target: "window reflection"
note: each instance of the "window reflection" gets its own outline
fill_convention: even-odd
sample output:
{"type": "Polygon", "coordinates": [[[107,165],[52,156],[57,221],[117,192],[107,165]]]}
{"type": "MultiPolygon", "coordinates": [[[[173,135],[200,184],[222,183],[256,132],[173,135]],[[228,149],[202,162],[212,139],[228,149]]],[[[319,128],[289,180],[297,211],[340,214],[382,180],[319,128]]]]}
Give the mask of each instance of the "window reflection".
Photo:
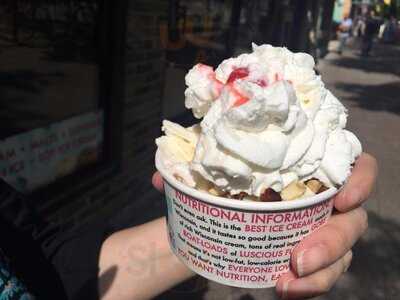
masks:
{"type": "Polygon", "coordinates": [[[79,1],[1,0],[0,6],[0,138],[4,138],[35,128],[45,126],[57,121],[98,108],[98,76],[97,53],[97,19],[99,8],[98,1],[91,0],[79,1]]]}
{"type": "Polygon", "coordinates": [[[229,36],[232,1],[206,1],[202,0],[192,1],[185,0],[179,1],[169,1],[169,9],[168,20],[161,22],[160,30],[160,34],[162,45],[166,49],[167,61],[177,67],[188,68],[198,62],[206,63],[212,65],[217,64],[224,56],[227,49],[227,41],[229,36]]]}
{"type": "Polygon", "coordinates": [[[104,129],[104,114],[99,104],[99,51],[98,42],[101,6],[99,0],[56,0],[52,1],[38,0],[0,0],[0,176],[23,192],[34,190],[86,166],[100,161],[103,153],[104,129]]]}

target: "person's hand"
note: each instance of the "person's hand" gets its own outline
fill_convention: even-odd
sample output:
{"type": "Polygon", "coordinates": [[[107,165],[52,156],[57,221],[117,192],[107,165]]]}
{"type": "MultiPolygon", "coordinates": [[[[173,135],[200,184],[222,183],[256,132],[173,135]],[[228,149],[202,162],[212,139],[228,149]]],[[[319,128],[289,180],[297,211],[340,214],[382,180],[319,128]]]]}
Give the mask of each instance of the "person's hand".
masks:
{"type": "Polygon", "coordinates": [[[158,191],[163,192],[163,180],[159,172],[155,172],[153,175],[152,179],[152,183],[153,185],[158,191]]]}
{"type": "MultiPolygon", "coordinates": [[[[319,295],[328,291],[338,279],[342,273],[346,271],[350,264],[352,256],[351,248],[367,228],[367,214],[360,206],[368,197],[373,188],[377,174],[377,164],[375,158],[368,154],[364,153],[358,158],[348,181],[339,194],[335,196],[334,203],[335,209],[339,212],[331,217],[325,225],[307,237],[293,250],[291,258],[292,270],[281,277],[277,283],[276,289],[281,298],[288,299],[303,299],[319,295]]],[[[153,184],[159,191],[163,191],[163,180],[157,171],[152,178],[153,184]]]]}
{"type": "Polygon", "coordinates": [[[349,267],[352,257],[351,248],[368,227],[366,211],[360,206],[368,197],[373,188],[377,174],[377,162],[370,154],[363,153],[357,160],[349,179],[341,191],[334,199],[334,207],[338,212],[331,217],[326,224],[300,242],[293,251],[291,255],[291,271],[283,275],[277,283],[276,290],[281,299],[303,299],[319,295],[328,292],[341,275],[349,267]]]}

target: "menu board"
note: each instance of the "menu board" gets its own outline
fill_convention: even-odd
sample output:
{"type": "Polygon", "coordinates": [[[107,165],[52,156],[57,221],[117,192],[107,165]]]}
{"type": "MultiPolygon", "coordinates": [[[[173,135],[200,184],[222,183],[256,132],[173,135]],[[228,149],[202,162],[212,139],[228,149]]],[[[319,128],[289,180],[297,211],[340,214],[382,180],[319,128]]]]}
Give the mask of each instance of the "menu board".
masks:
{"type": "Polygon", "coordinates": [[[19,190],[23,192],[28,192],[47,184],[67,175],[84,166],[98,161],[101,155],[103,139],[104,118],[101,110],[80,115],[60,122],[54,123],[47,127],[39,128],[20,134],[10,137],[4,140],[0,141],[0,177],[19,190]]]}

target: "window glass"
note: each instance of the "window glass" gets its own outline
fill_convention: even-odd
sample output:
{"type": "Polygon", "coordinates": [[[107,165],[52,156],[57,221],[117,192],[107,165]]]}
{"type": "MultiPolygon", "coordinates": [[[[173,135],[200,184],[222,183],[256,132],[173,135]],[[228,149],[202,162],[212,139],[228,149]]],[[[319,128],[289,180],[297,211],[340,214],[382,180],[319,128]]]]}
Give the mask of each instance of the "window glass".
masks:
{"type": "Polygon", "coordinates": [[[162,45],[166,51],[166,59],[167,63],[164,90],[163,115],[167,118],[174,117],[184,112],[184,77],[188,70],[194,65],[199,62],[216,67],[219,63],[229,55],[232,46],[232,14],[235,8],[233,0],[184,0],[176,1],[169,1],[169,7],[168,18],[160,23],[160,36],[162,45]]]}
{"type": "Polygon", "coordinates": [[[89,0],[71,1],[2,0],[0,4],[0,175],[21,190],[32,190],[78,169],[83,163],[83,157],[92,162],[100,159],[103,136],[103,113],[99,100],[99,50],[98,43],[99,1],[89,0]]]}

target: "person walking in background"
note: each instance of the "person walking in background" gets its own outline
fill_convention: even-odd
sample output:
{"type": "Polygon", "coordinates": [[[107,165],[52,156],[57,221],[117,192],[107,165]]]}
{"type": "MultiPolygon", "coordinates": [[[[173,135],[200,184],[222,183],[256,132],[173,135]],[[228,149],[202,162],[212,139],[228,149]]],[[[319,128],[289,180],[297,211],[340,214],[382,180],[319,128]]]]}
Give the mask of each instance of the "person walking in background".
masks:
{"type": "Polygon", "coordinates": [[[378,33],[379,29],[379,25],[380,25],[378,21],[375,17],[375,14],[373,10],[370,10],[370,11],[367,17],[366,17],[362,32],[361,54],[361,56],[366,57],[370,55],[370,52],[373,46],[373,44],[374,36],[378,33]]]}
{"type": "Polygon", "coordinates": [[[384,43],[394,43],[396,40],[397,25],[397,21],[395,17],[394,16],[390,16],[392,17],[385,23],[382,36],[382,39],[384,43]]]}
{"type": "Polygon", "coordinates": [[[338,50],[339,54],[343,54],[342,53],[346,45],[347,41],[350,36],[350,34],[352,26],[353,23],[351,18],[347,15],[346,15],[340,24],[338,28],[339,47],[338,50]]]}

